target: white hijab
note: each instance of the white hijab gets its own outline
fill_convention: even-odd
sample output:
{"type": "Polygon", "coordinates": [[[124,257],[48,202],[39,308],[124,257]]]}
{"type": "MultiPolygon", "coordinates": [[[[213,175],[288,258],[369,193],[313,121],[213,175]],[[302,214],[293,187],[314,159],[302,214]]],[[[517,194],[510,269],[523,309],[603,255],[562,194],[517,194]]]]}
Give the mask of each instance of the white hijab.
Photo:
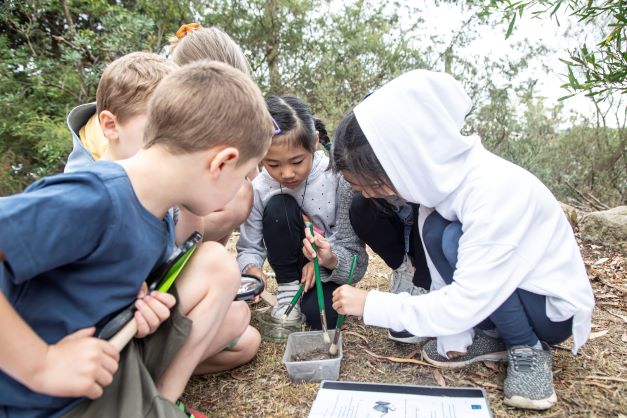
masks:
{"type": "Polygon", "coordinates": [[[472,101],[464,91],[460,83],[448,74],[421,70],[415,70],[404,74],[381,87],[356,107],[354,112],[359,124],[388,176],[399,193],[406,200],[434,208],[456,189],[473,165],[475,152],[483,149],[478,136],[465,136],[459,133],[465,118],[472,107],[472,101]]]}

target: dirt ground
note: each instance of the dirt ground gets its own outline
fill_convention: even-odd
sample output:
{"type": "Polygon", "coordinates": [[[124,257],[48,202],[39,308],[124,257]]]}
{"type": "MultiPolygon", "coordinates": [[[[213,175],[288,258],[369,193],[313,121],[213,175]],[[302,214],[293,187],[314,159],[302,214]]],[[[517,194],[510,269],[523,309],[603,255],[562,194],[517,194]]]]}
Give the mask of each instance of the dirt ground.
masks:
{"type": "MultiPolygon", "coordinates": [[[[364,326],[360,318],[347,318],[344,328],[344,355],[341,367],[340,380],[458,387],[465,386],[479,386],[487,391],[494,417],[627,417],[627,291],[625,254],[618,251],[587,243],[582,245],[582,250],[596,298],[596,302],[590,339],[575,357],[570,351],[571,340],[553,348],[553,367],[555,387],[559,400],[558,405],[543,413],[518,410],[502,405],[502,385],[507,365],[490,362],[482,362],[460,370],[437,369],[421,364],[420,345],[400,344],[387,339],[386,330],[364,326]]],[[[189,384],[183,398],[185,403],[212,417],[306,417],[319,387],[318,383],[291,383],[282,360],[285,343],[276,343],[263,340],[256,359],[249,364],[228,372],[210,376],[194,377],[189,384]]],[[[370,261],[366,277],[358,284],[359,288],[388,290],[390,269],[370,251],[370,261]]],[[[264,303],[252,306],[253,310],[264,307],[264,303]]]]}

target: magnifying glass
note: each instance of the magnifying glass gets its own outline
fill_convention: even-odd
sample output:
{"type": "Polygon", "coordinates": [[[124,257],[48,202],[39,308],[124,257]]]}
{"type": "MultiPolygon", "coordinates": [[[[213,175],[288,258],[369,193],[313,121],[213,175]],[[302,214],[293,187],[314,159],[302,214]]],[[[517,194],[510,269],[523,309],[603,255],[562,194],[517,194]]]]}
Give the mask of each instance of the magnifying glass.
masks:
{"type": "Polygon", "coordinates": [[[251,300],[262,293],[264,289],[264,282],[259,277],[251,275],[245,274],[241,274],[241,283],[234,300],[237,301],[246,301],[251,300]]]}

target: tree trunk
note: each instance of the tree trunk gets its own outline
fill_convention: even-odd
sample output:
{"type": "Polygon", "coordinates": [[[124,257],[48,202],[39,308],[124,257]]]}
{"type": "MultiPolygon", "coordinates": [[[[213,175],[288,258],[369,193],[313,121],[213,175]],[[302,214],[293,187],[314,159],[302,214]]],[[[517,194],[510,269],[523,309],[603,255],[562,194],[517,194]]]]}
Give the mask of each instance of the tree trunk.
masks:
{"type": "Polygon", "coordinates": [[[282,93],[282,87],[279,60],[280,36],[280,22],[278,18],[278,7],[277,0],[266,0],[265,12],[266,18],[269,22],[270,32],[266,46],[266,57],[268,65],[269,75],[269,82],[270,92],[277,95],[282,93]]]}

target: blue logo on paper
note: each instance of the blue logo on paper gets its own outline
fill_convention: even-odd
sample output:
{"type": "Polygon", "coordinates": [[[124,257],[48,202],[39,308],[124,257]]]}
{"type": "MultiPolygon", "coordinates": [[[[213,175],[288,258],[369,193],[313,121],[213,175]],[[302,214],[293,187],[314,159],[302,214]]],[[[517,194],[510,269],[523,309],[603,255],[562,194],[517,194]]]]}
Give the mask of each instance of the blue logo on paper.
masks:
{"type": "Polygon", "coordinates": [[[395,411],[397,409],[389,402],[382,401],[379,401],[375,402],[375,406],[372,408],[375,410],[384,413],[380,416],[382,417],[391,411],[395,411]]]}
{"type": "Polygon", "coordinates": [[[476,410],[477,410],[481,409],[481,405],[471,405],[471,409],[476,410]]]}

